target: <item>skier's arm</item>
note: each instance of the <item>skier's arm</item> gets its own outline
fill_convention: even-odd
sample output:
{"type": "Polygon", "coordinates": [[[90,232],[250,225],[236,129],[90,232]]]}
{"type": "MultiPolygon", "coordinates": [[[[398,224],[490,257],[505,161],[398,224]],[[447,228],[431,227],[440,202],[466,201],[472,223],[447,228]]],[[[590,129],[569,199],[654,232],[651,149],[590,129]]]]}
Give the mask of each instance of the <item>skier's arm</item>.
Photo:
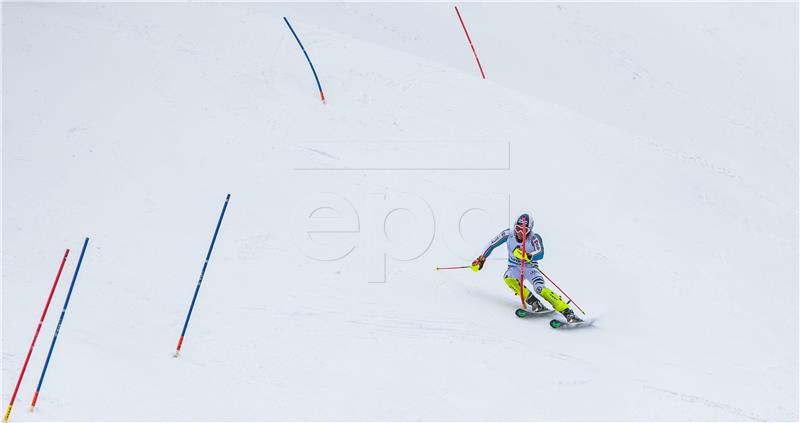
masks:
{"type": "Polygon", "coordinates": [[[507,240],[510,235],[510,230],[506,229],[492,239],[489,244],[484,250],[484,251],[477,259],[473,261],[471,268],[476,272],[482,268],[487,258],[491,253],[494,249],[503,244],[507,240]]]}
{"type": "Polygon", "coordinates": [[[488,246],[484,250],[484,252],[480,255],[485,258],[488,258],[492,251],[499,246],[506,242],[510,234],[510,229],[505,229],[491,240],[488,246]]]}
{"type": "Polygon", "coordinates": [[[531,255],[531,261],[535,261],[542,260],[544,256],[544,247],[542,237],[538,234],[534,233],[532,242],[533,250],[530,255],[531,255]]]}

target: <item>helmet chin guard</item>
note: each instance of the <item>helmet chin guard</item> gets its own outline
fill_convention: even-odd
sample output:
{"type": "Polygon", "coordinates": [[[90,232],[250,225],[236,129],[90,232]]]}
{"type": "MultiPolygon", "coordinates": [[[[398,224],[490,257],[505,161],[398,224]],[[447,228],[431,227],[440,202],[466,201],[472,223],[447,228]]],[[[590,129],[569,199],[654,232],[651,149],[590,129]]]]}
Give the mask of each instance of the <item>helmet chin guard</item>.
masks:
{"type": "Polygon", "coordinates": [[[514,228],[514,232],[516,237],[521,239],[524,233],[526,235],[530,233],[533,225],[533,221],[527,213],[524,213],[519,216],[516,221],[514,228]]]}

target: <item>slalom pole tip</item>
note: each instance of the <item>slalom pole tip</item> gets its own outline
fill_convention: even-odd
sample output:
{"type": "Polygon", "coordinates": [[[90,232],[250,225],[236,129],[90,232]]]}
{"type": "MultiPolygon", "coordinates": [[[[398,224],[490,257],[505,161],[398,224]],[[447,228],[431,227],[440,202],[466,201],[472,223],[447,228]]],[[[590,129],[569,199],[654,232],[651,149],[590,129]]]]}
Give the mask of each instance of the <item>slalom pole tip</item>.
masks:
{"type": "Polygon", "coordinates": [[[39,391],[37,390],[34,394],[31,404],[30,408],[30,412],[33,412],[38,399],[39,391]]]}

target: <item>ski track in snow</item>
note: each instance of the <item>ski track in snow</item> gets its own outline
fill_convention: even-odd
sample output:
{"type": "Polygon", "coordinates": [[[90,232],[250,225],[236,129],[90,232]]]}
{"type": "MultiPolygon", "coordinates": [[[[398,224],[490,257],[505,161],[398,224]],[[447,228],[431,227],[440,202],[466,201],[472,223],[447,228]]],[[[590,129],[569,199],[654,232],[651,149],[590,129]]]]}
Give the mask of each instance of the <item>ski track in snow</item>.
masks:
{"type": "Polygon", "coordinates": [[[753,421],[768,421],[769,419],[755,415],[748,411],[729,405],[708,400],[699,396],[689,395],[661,388],[653,387],[655,386],[644,385],[643,388],[649,390],[655,391],[677,399],[684,402],[693,403],[699,403],[705,406],[721,410],[725,412],[740,418],[744,418],[753,421]]]}

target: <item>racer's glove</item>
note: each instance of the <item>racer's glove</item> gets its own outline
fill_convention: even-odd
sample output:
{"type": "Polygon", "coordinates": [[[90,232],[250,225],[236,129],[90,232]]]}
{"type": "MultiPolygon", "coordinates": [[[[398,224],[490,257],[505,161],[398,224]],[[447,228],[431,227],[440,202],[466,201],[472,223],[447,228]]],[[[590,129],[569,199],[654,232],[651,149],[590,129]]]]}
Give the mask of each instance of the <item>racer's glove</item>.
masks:
{"type": "Polygon", "coordinates": [[[475,272],[479,272],[477,271],[481,270],[484,265],[486,258],[486,257],[482,255],[473,261],[470,267],[475,272]]]}
{"type": "Polygon", "coordinates": [[[520,248],[516,248],[513,253],[514,257],[520,260],[523,260],[527,262],[531,262],[531,258],[532,256],[526,252],[525,254],[524,252],[524,260],[523,257],[523,253],[521,249],[520,248]]]}

